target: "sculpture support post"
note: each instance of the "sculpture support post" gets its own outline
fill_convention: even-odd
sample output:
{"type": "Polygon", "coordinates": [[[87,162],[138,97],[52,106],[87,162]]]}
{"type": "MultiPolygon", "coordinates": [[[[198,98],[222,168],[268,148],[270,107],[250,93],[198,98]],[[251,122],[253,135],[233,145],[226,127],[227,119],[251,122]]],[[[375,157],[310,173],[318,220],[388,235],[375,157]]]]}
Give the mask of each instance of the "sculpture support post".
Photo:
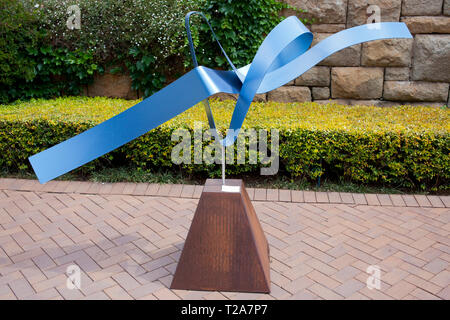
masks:
{"type": "Polygon", "coordinates": [[[228,179],[227,185],[223,186],[220,179],[208,179],[206,183],[196,211],[171,285],[171,289],[228,291],[270,293],[269,247],[266,239],[242,180],[228,179]]]}
{"type": "Polygon", "coordinates": [[[226,165],[225,160],[226,162],[225,157],[225,150],[226,150],[224,145],[222,143],[222,185],[225,185],[225,163],[226,165]]]}

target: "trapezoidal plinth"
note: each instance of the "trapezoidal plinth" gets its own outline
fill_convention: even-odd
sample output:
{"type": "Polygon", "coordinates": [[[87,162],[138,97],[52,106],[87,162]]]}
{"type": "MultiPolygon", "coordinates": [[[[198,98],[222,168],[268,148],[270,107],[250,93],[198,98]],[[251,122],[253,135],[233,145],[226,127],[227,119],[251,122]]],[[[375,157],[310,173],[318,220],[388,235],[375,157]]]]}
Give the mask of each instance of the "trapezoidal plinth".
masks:
{"type": "Polygon", "coordinates": [[[170,289],[226,291],[270,293],[269,247],[266,239],[242,180],[226,180],[227,188],[222,188],[222,181],[217,179],[207,179],[180,257],[170,289]]]}

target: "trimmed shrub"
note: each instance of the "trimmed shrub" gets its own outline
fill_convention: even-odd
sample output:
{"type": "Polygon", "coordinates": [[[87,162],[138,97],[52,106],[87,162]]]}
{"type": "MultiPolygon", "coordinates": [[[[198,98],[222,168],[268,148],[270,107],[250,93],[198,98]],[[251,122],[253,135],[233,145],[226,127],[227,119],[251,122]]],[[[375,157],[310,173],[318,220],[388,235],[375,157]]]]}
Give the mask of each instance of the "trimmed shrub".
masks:
{"type": "MultiPolygon", "coordinates": [[[[253,103],[243,128],[278,129],[280,138],[280,174],[313,180],[321,176],[367,184],[376,184],[422,190],[448,190],[450,177],[450,112],[448,108],[406,106],[387,108],[308,103],[279,104],[281,103],[253,103]]],[[[59,98],[52,100],[34,100],[24,103],[0,106],[0,167],[9,171],[31,170],[27,158],[32,155],[67,139],[117,114],[138,102],[103,98],[59,98]]],[[[202,106],[198,105],[148,133],[80,169],[83,175],[104,166],[118,166],[130,163],[139,170],[153,170],[163,168],[177,172],[181,170],[188,173],[211,177],[220,175],[220,165],[173,164],[171,160],[171,150],[178,142],[171,142],[171,135],[174,130],[181,127],[190,130],[192,138],[195,121],[201,121],[207,130],[207,119],[202,106]]],[[[235,102],[213,100],[212,104],[217,124],[223,134],[228,124],[235,102]]],[[[257,165],[227,164],[227,175],[257,175],[262,165],[259,161],[257,165]]]]}

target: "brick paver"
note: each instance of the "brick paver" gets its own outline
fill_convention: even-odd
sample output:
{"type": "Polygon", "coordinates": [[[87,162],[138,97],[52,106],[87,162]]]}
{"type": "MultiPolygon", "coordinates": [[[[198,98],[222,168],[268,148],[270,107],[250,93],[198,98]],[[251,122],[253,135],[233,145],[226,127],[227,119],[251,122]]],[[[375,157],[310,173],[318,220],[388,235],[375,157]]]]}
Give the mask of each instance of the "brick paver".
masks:
{"type": "Polygon", "coordinates": [[[107,184],[84,182],[53,181],[43,186],[34,180],[0,179],[0,300],[13,299],[299,299],[450,299],[450,203],[448,196],[362,194],[264,189],[248,189],[249,193],[270,245],[272,282],[270,295],[221,292],[209,292],[170,290],[169,287],[203,186],[119,183],[107,184]],[[76,264],[82,271],[81,290],[69,290],[66,285],[68,277],[66,268],[76,264]],[[366,284],[369,275],[366,270],[371,264],[381,268],[381,290],[369,289],[366,284]]]}

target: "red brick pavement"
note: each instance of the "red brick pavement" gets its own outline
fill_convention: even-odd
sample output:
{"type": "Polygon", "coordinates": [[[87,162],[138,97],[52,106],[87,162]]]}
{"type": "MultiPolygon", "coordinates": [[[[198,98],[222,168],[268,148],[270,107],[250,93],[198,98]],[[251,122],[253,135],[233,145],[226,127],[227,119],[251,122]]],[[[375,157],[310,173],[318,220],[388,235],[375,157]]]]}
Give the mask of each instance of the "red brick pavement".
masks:
{"type": "Polygon", "coordinates": [[[270,244],[271,262],[271,294],[184,291],[168,289],[201,192],[202,186],[119,183],[113,184],[55,181],[42,185],[33,180],[0,179],[0,299],[450,299],[450,196],[358,194],[266,189],[247,189],[270,244]],[[81,270],[81,290],[68,290],[66,267],[76,264],[81,270]],[[373,265],[381,268],[381,289],[369,289],[366,284],[368,277],[367,268],[373,265]]]}

